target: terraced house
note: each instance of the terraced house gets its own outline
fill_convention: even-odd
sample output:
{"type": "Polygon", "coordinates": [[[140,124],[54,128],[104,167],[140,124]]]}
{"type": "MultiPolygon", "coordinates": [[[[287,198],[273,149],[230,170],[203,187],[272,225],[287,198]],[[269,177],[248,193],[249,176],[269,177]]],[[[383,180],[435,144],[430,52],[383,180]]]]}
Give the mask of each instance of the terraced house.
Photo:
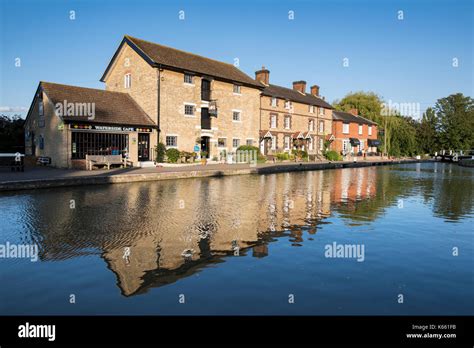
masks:
{"type": "Polygon", "coordinates": [[[190,152],[196,151],[196,145],[211,159],[217,157],[223,150],[234,151],[242,144],[254,145],[258,143],[259,135],[259,96],[263,87],[258,83],[233,65],[128,36],[125,36],[101,79],[106,85],[106,90],[128,93],[158,125],[159,129],[158,139],[168,147],[190,152]]]}
{"type": "Polygon", "coordinates": [[[320,156],[324,148],[324,143],[332,128],[332,106],[323,100],[319,95],[319,86],[315,85],[311,87],[309,92],[306,91],[306,81],[294,81],[292,89],[270,84],[270,70],[263,68],[256,72],[255,77],[264,87],[261,95],[260,112],[260,149],[263,154],[271,156],[284,152],[289,152],[294,149],[307,151],[312,159],[320,156]]]}

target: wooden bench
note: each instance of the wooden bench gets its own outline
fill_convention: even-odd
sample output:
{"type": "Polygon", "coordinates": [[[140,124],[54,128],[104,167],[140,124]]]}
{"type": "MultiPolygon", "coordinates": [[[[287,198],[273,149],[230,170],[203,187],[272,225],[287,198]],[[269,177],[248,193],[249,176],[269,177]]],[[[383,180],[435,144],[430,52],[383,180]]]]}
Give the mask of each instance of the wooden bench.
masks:
{"type": "Polygon", "coordinates": [[[122,166],[127,165],[127,162],[124,163],[124,160],[122,159],[122,155],[86,155],[86,166],[88,170],[92,170],[93,165],[94,166],[106,166],[108,170],[113,165],[118,165],[122,166]]]}

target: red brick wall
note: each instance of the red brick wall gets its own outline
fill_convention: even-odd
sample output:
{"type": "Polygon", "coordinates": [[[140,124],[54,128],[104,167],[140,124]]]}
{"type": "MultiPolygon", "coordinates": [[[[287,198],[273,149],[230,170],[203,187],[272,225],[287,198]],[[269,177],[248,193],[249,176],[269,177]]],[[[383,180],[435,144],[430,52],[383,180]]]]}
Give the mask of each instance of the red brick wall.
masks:
{"type": "Polygon", "coordinates": [[[368,129],[369,125],[365,124],[362,125],[362,134],[359,134],[359,123],[349,123],[349,133],[344,135],[343,130],[343,122],[339,120],[333,120],[333,127],[332,132],[335,138],[330,148],[338,152],[342,151],[342,139],[356,138],[364,141],[364,149],[367,150],[367,139],[377,139],[378,130],[376,125],[372,125],[372,134],[370,137],[368,134],[368,129]]]}

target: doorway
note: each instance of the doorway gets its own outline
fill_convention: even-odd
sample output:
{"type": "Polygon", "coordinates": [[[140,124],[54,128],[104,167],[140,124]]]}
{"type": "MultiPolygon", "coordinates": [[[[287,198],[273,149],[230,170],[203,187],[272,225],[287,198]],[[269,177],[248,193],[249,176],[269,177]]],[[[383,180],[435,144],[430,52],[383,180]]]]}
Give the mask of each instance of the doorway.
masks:
{"type": "Polygon", "coordinates": [[[210,154],[209,155],[210,150],[209,145],[209,141],[210,137],[206,136],[202,136],[204,137],[201,137],[201,152],[206,152],[206,155],[200,157],[209,158],[210,154]]]}
{"type": "Polygon", "coordinates": [[[139,133],[138,136],[138,160],[142,162],[143,161],[148,161],[150,160],[149,155],[149,147],[150,149],[149,140],[150,136],[149,134],[139,133]]]}

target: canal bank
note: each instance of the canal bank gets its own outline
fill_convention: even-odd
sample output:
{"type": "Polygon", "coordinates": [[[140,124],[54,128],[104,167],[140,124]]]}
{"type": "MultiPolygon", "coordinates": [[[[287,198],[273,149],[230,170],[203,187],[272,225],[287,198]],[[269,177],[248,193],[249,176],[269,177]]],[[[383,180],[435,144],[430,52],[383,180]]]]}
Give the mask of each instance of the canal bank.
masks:
{"type": "Polygon", "coordinates": [[[20,177],[15,177],[21,173],[6,173],[0,174],[0,191],[9,191],[61,187],[112,184],[193,178],[215,177],[256,174],[270,174],[288,172],[324,170],[332,169],[353,168],[408,163],[432,162],[434,160],[416,160],[406,159],[404,160],[367,161],[361,162],[331,162],[309,163],[290,163],[266,164],[254,166],[250,165],[232,165],[220,164],[205,166],[189,166],[178,168],[162,168],[122,169],[114,171],[98,171],[97,175],[82,171],[60,170],[48,168],[40,169],[31,173],[27,172],[20,177]]]}

